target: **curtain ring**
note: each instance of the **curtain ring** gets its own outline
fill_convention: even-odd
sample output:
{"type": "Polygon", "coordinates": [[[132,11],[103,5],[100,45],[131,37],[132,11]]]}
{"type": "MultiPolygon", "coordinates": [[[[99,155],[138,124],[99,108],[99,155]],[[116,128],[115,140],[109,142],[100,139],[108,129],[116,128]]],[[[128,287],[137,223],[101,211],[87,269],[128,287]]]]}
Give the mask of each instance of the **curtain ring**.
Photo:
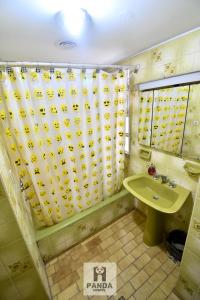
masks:
{"type": "Polygon", "coordinates": [[[27,73],[27,69],[26,66],[22,66],[21,69],[22,74],[23,73],[27,73]]]}
{"type": "Polygon", "coordinates": [[[11,67],[7,65],[6,68],[6,72],[11,73],[12,71],[11,67]]]}

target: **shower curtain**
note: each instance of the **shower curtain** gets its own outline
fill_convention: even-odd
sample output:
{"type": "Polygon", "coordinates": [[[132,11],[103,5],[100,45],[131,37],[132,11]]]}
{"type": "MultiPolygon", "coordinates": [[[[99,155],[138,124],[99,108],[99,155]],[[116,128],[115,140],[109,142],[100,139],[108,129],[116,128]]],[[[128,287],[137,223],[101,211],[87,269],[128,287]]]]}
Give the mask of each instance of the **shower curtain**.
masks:
{"type": "Polygon", "coordinates": [[[114,73],[107,73],[103,71],[57,68],[35,68],[13,67],[0,70],[0,121],[1,131],[9,156],[19,175],[21,186],[31,207],[38,226],[50,226],[79,212],[94,205],[108,196],[112,195],[120,189],[124,174],[124,161],[125,121],[127,92],[127,71],[118,71],[114,73]]]}

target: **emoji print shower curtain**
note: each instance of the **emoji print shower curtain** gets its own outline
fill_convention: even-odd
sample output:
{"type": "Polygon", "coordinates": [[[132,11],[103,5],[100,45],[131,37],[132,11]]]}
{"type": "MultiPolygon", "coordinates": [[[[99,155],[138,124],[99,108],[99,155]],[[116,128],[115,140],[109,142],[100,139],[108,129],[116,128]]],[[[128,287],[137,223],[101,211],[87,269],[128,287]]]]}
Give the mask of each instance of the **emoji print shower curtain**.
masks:
{"type": "Polygon", "coordinates": [[[124,174],[124,160],[125,120],[127,93],[127,76],[126,72],[107,73],[103,71],[55,68],[56,69],[12,67],[0,71],[0,118],[1,132],[10,158],[16,168],[25,195],[30,204],[38,226],[50,226],[58,222],[94,205],[98,202],[118,191],[121,187],[124,174]]]}

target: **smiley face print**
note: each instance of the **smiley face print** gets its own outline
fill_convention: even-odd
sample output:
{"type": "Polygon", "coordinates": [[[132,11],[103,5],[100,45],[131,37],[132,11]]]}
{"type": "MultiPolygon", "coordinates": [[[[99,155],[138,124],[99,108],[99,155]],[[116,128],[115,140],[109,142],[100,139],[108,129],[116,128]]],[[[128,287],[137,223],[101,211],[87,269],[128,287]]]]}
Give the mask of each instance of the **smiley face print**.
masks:
{"type": "Polygon", "coordinates": [[[104,100],[104,105],[105,107],[109,107],[110,105],[110,100],[104,100]]]}
{"type": "Polygon", "coordinates": [[[59,88],[58,87],[57,93],[58,97],[63,99],[63,97],[64,99],[66,95],[66,91],[65,88],[61,88],[63,87],[59,88]]]}
{"type": "Polygon", "coordinates": [[[56,106],[52,105],[50,108],[50,112],[53,114],[57,114],[58,112],[56,106]]]}
{"type": "Polygon", "coordinates": [[[64,122],[65,127],[69,128],[70,126],[70,119],[65,119],[64,122]]]}
{"type": "Polygon", "coordinates": [[[108,86],[104,86],[103,91],[106,95],[107,94],[110,92],[110,88],[108,86]]]}
{"type": "Polygon", "coordinates": [[[55,129],[59,129],[60,127],[60,125],[58,121],[53,121],[53,125],[55,129]]]}
{"type": "Polygon", "coordinates": [[[33,141],[29,140],[27,144],[27,145],[29,149],[33,149],[34,148],[34,144],[33,141]]]}
{"type": "Polygon", "coordinates": [[[68,111],[68,108],[66,104],[62,104],[61,107],[61,111],[65,113],[66,112],[68,111]]]}
{"type": "Polygon", "coordinates": [[[79,110],[79,104],[73,104],[72,107],[73,111],[74,111],[78,112],[79,110]]]}
{"type": "Polygon", "coordinates": [[[13,94],[15,99],[18,101],[20,101],[22,98],[21,94],[19,90],[14,90],[13,94]]]}
{"type": "Polygon", "coordinates": [[[57,69],[54,73],[55,75],[55,79],[58,81],[63,79],[64,77],[64,73],[58,70],[57,69]]]}
{"type": "Polygon", "coordinates": [[[6,120],[6,115],[5,111],[1,110],[0,113],[0,119],[2,120],[6,120]]]}
{"type": "Polygon", "coordinates": [[[85,108],[86,112],[88,109],[89,111],[91,107],[90,106],[89,102],[85,102],[85,106],[84,104],[85,108]]]}
{"type": "Polygon", "coordinates": [[[42,77],[45,82],[49,82],[51,79],[51,75],[49,71],[44,71],[42,75],[42,77]]]}
{"type": "Polygon", "coordinates": [[[68,73],[68,77],[67,75],[68,80],[75,80],[76,79],[76,75],[75,72],[71,71],[69,72],[68,73]]]}
{"type": "Polygon", "coordinates": [[[38,73],[35,71],[31,71],[30,73],[30,77],[32,81],[37,81],[38,79],[38,73]]]}
{"type": "Polygon", "coordinates": [[[30,129],[28,125],[26,125],[25,124],[24,129],[25,134],[29,134],[30,133],[30,129]]]}
{"type": "Polygon", "coordinates": [[[43,98],[43,93],[41,89],[40,88],[36,88],[35,90],[34,88],[34,97],[38,100],[44,99],[43,98]]]}
{"type": "Polygon", "coordinates": [[[8,72],[8,75],[11,82],[15,82],[16,81],[16,77],[14,71],[12,70],[8,72]]]}
{"type": "Polygon", "coordinates": [[[82,90],[83,97],[84,96],[88,96],[88,90],[85,86],[82,90]]]}
{"type": "Polygon", "coordinates": [[[39,110],[39,112],[41,116],[45,116],[46,115],[46,111],[44,107],[40,107],[39,110]]]}
{"type": "Polygon", "coordinates": [[[26,116],[26,112],[22,107],[19,111],[19,115],[21,118],[25,118],[26,116]]]}
{"type": "Polygon", "coordinates": [[[54,99],[54,90],[50,88],[49,87],[46,91],[47,98],[50,100],[54,99]]]}
{"type": "Polygon", "coordinates": [[[72,97],[76,97],[78,94],[78,92],[77,88],[73,87],[71,87],[70,90],[70,94],[72,97]]]}

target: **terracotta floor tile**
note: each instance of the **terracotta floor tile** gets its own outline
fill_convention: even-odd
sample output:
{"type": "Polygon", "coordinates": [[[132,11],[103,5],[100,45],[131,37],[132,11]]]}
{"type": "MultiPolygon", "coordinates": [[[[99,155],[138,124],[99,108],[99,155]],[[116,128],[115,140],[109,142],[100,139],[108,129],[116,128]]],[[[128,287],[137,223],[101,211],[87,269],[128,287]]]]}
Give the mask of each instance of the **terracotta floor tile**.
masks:
{"type": "Polygon", "coordinates": [[[134,295],[135,298],[138,299],[142,300],[145,299],[149,299],[150,295],[151,295],[155,288],[147,281],[148,282],[146,282],[138,289],[134,295]]]}
{"type": "Polygon", "coordinates": [[[122,222],[115,222],[114,224],[110,226],[110,228],[113,232],[120,231],[118,230],[123,229],[124,225],[122,222]]]}
{"type": "Polygon", "coordinates": [[[168,258],[167,254],[165,252],[161,251],[162,252],[159,252],[157,256],[156,256],[159,261],[163,264],[164,264],[164,261],[165,263],[168,258]]]}
{"type": "Polygon", "coordinates": [[[139,257],[146,251],[147,247],[146,245],[142,244],[139,245],[133,249],[130,253],[133,257],[137,258],[139,257]]]}
{"type": "Polygon", "coordinates": [[[108,252],[112,255],[118,250],[121,248],[122,248],[122,244],[119,240],[117,241],[112,245],[107,248],[108,252]]]}
{"type": "Polygon", "coordinates": [[[177,264],[174,270],[173,270],[171,274],[177,278],[179,277],[179,267],[177,264]]]}
{"type": "Polygon", "coordinates": [[[62,291],[68,287],[76,282],[79,278],[78,274],[76,273],[78,272],[74,272],[69,275],[65,277],[61,280],[58,283],[61,291],[62,291]]]}
{"type": "Polygon", "coordinates": [[[78,287],[78,288],[81,292],[83,289],[83,278],[81,278],[77,280],[76,283],[78,287]]]}
{"type": "Polygon", "coordinates": [[[84,296],[82,292],[79,293],[71,297],[70,300],[86,300],[89,298],[86,296],[84,296]]]}
{"type": "Polygon", "coordinates": [[[124,283],[125,283],[130,280],[133,276],[138,273],[138,269],[132,264],[130,266],[120,273],[120,275],[124,283]]]}
{"type": "Polygon", "coordinates": [[[162,264],[162,268],[165,273],[169,274],[173,273],[172,272],[176,267],[176,265],[172,260],[168,259],[163,263],[165,264],[162,264]]]}
{"type": "Polygon", "coordinates": [[[66,289],[60,293],[58,295],[58,300],[66,300],[70,299],[74,296],[79,293],[78,287],[77,287],[76,283],[70,286],[66,289]]]}
{"type": "Polygon", "coordinates": [[[158,261],[156,257],[154,257],[154,258],[150,260],[150,262],[145,265],[144,268],[145,272],[149,274],[150,275],[152,275],[159,267],[160,269],[161,263],[159,260],[158,261]]]}
{"type": "Polygon", "coordinates": [[[157,255],[161,250],[159,246],[155,246],[153,247],[149,247],[146,251],[146,252],[149,256],[153,258],[154,256],[158,256],[157,255]]]}
{"type": "Polygon", "coordinates": [[[158,288],[149,296],[149,300],[165,300],[166,298],[166,296],[160,288],[158,288]]]}
{"type": "Polygon", "coordinates": [[[127,244],[123,246],[123,250],[124,250],[126,254],[130,253],[133,249],[137,247],[137,245],[135,241],[134,240],[133,238],[132,240],[127,243],[127,244]]]}
{"type": "Polygon", "coordinates": [[[132,263],[133,263],[134,259],[129,253],[128,255],[127,255],[118,262],[118,265],[121,271],[125,269],[132,263]]]}
{"type": "Polygon", "coordinates": [[[164,292],[166,296],[169,296],[172,292],[172,291],[176,284],[177,280],[173,275],[169,275],[160,286],[160,289],[164,292]]]}
{"type": "Polygon", "coordinates": [[[122,249],[119,249],[119,250],[112,255],[111,255],[109,259],[111,262],[115,262],[116,263],[122,259],[126,254],[125,253],[122,249]]]}
{"type": "Polygon", "coordinates": [[[115,222],[81,243],[72,248],[46,264],[46,268],[54,300],[62,300],[73,299],[71,300],[97,299],[104,300],[102,299],[118,300],[122,295],[127,300],[143,300],[148,299],[153,300],[161,299],[178,300],[178,297],[172,292],[177,280],[179,273],[179,266],[173,263],[168,256],[164,244],[153,247],[149,247],[143,243],[143,234],[145,222],[145,217],[136,210],[134,210],[115,222]],[[98,297],[100,296],[88,297],[83,295],[83,266],[84,262],[107,262],[112,261],[117,263],[117,294],[110,297],[98,297]]]}
{"type": "Polygon", "coordinates": [[[121,238],[127,234],[127,233],[124,229],[120,229],[120,230],[112,234],[112,237],[116,240],[117,240],[121,238]]]}
{"type": "Polygon", "coordinates": [[[143,233],[141,233],[135,237],[134,240],[136,244],[139,244],[143,243],[143,233]]]}
{"type": "Polygon", "coordinates": [[[134,276],[133,277],[130,281],[133,286],[136,290],[148,279],[148,274],[143,270],[142,270],[139,272],[134,276]]]}
{"type": "Polygon", "coordinates": [[[54,264],[49,266],[46,268],[47,275],[50,276],[55,273],[55,268],[54,264]]]}
{"type": "Polygon", "coordinates": [[[100,245],[103,250],[108,248],[110,246],[115,243],[115,241],[113,237],[111,237],[113,236],[109,237],[104,240],[103,241],[100,245]]]}
{"type": "Polygon", "coordinates": [[[139,258],[135,260],[134,264],[138,269],[142,269],[151,259],[148,255],[149,254],[143,253],[145,254],[142,254],[139,258]]]}
{"type": "Polygon", "coordinates": [[[117,296],[116,299],[118,299],[122,296],[124,296],[125,299],[128,299],[135,291],[131,284],[128,282],[120,288],[117,292],[117,296]]]}
{"type": "Polygon", "coordinates": [[[125,235],[121,238],[120,237],[120,242],[124,245],[125,245],[131,240],[135,237],[134,236],[132,232],[129,232],[129,233],[125,235]]]}
{"type": "Polygon", "coordinates": [[[102,241],[100,237],[98,236],[96,236],[96,237],[92,239],[87,243],[85,243],[85,247],[86,246],[88,250],[92,250],[96,247],[100,245],[102,241]]]}
{"type": "Polygon", "coordinates": [[[113,231],[111,229],[107,228],[106,228],[102,230],[98,233],[98,235],[102,241],[104,240],[113,234],[113,231]]]}
{"type": "Polygon", "coordinates": [[[166,279],[167,276],[165,272],[160,269],[156,269],[158,270],[149,278],[149,283],[156,288],[162,283],[164,279],[166,279]]]}
{"type": "Polygon", "coordinates": [[[167,300],[179,300],[179,296],[178,298],[173,292],[167,297],[167,300]]]}
{"type": "Polygon", "coordinates": [[[51,291],[53,296],[57,295],[60,291],[60,288],[58,283],[57,283],[52,286],[51,287],[51,291]]]}

